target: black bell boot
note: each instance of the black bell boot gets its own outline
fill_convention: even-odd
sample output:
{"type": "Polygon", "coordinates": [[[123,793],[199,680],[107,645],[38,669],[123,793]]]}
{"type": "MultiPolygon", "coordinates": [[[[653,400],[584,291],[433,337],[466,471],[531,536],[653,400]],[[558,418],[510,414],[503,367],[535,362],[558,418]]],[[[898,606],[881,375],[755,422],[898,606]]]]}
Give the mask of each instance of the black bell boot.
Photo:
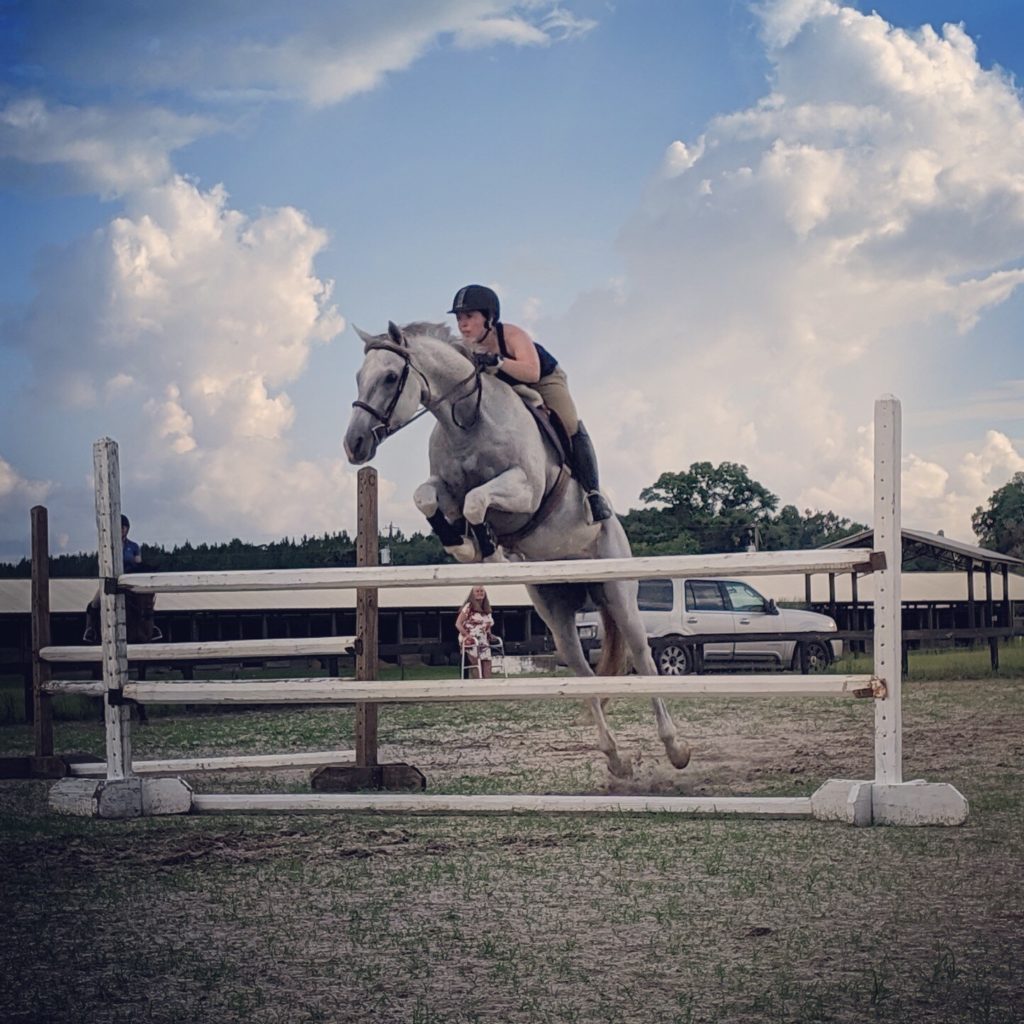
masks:
{"type": "Polygon", "coordinates": [[[580,422],[577,432],[572,439],[572,467],[574,474],[585,492],[594,523],[609,519],[613,514],[612,508],[599,489],[599,480],[596,453],[584,425],[580,422]]]}

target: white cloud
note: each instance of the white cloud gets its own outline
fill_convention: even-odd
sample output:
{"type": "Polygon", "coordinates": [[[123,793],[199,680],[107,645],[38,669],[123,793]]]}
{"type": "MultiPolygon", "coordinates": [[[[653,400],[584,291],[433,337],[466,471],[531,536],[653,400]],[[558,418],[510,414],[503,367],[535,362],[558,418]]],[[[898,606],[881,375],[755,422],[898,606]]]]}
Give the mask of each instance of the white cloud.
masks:
{"type": "Polygon", "coordinates": [[[141,10],[129,5],[76,7],[75,18],[42,17],[32,23],[25,42],[26,59],[59,68],[85,83],[126,86],[147,93],[169,90],[207,100],[234,100],[246,103],[268,99],[302,100],[317,107],[337,103],[378,86],[387,75],[404,70],[449,39],[464,49],[501,44],[544,46],[576,38],[593,28],[595,21],[579,17],[557,2],[534,0],[390,0],[386,5],[355,0],[310,0],[284,9],[276,0],[250,0],[241,19],[234,7],[192,4],[184,18],[179,6],[141,10]]]}
{"type": "Polygon", "coordinates": [[[168,153],[215,129],[215,123],[208,118],[181,115],[162,109],[122,109],[72,106],[49,103],[37,95],[10,99],[0,110],[0,158],[35,165],[48,164],[63,165],[76,186],[108,198],[142,186],[162,183],[172,172],[168,153]]]}
{"type": "Polygon", "coordinates": [[[7,460],[0,456],[0,503],[6,504],[15,501],[19,503],[18,512],[25,513],[24,503],[36,504],[43,501],[51,491],[54,485],[49,481],[30,480],[17,471],[7,460]]]}
{"type": "Polygon", "coordinates": [[[337,460],[316,463],[296,457],[290,441],[295,409],[286,388],[305,372],[313,348],[334,339],[345,324],[331,303],[331,284],[318,279],[312,265],[327,236],[296,209],[280,208],[249,217],[231,207],[222,187],[205,191],[177,176],[167,183],[129,196],[127,213],[41,266],[41,290],[15,336],[35,368],[38,397],[51,406],[74,406],[95,437],[105,433],[132,447],[132,459],[123,472],[132,483],[135,505],[168,503],[165,522],[150,514],[148,526],[156,534],[181,539],[182,521],[192,516],[197,529],[216,535],[227,509],[236,528],[255,536],[336,528],[339,505],[351,498],[351,483],[337,460]]]}
{"type": "MultiPolygon", "coordinates": [[[[905,399],[905,418],[928,414],[937,385],[948,386],[948,370],[935,358],[966,331],[978,349],[986,343],[975,324],[1020,287],[1024,257],[1024,109],[1014,83],[1000,71],[980,68],[972,42],[958,26],[909,32],[826,0],[763,4],[773,75],[770,93],[754,106],[713,119],[694,142],[673,141],[636,214],[622,231],[620,247],[627,271],[617,291],[582,296],[556,333],[587,340],[585,372],[573,376],[583,412],[602,410],[593,430],[620,509],[661,473],[702,459],[739,461],[785,501],[864,519],[871,515],[870,453],[860,448],[874,398],[889,391],[905,399]],[[616,380],[618,409],[612,411],[601,387],[616,380]]],[[[921,515],[969,538],[969,512],[1002,481],[970,479],[966,451],[950,463],[920,449],[908,461],[908,519],[921,515]]]]}

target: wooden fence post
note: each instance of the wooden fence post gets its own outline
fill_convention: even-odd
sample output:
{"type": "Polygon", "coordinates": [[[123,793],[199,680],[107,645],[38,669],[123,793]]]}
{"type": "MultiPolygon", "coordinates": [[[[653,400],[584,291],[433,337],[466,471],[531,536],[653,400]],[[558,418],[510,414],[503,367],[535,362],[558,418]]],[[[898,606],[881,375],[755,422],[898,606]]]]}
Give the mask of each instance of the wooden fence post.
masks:
{"type": "Polygon", "coordinates": [[[97,516],[103,662],[103,676],[107,692],[104,698],[104,714],[106,733],[107,779],[127,779],[132,773],[130,730],[130,707],[118,701],[128,677],[125,602],[124,594],[117,592],[117,581],[124,571],[120,521],[121,515],[118,446],[112,439],[104,438],[93,444],[93,460],[96,485],[96,512],[97,516]]]}
{"type": "Polygon", "coordinates": [[[51,643],[48,547],[48,511],[43,505],[31,508],[31,631],[32,653],[32,710],[35,754],[37,758],[53,756],[52,705],[50,695],[43,692],[42,686],[52,678],[49,664],[41,659],[40,650],[51,643]]]}
{"type": "MultiPolygon", "coordinates": [[[[362,467],[357,476],[357,491],[358,495],[356,553],[358,566],[377,566],[379,557],[378,505],[377,472],[371,467],[362,467]]],[[[357,588],[356,629],[357,640],[356,677],[360,681],[377,680],[379,672],[378,643],[378,588],[357,588]]],[[[378,705],[373,703],[357,703],[355,711],[355,737],[356,765],[362,767],[378,765],[378,705]]]]}

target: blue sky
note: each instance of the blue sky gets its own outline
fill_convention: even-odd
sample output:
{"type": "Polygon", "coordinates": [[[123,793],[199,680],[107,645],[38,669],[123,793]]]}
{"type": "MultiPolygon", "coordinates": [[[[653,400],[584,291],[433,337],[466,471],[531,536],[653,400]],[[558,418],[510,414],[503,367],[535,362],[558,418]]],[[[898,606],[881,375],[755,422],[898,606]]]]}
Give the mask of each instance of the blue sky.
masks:
{"type": "MultiPolygon", "coordinates": [[[[786,503],[869,519],[871,401],[889,391],[904,400],[904,521],[970,540],[969,513],[1024,465],[1021,266],[1024,253],[1024,107],[1015,77],[1024,67],[1024,12],[1016,2],[645,0],[402,0],[252,4],[0,3],[0,559],[27,553],[29,506],[48,505],[55,549],[94,548],[90,441],[108,434],[121,444],[123,500],[141,540],[266,539],[354,527],[354,475],[340,451],[360,353],[351,324],[378,331],[390,320],[441,319],[459,285],[479,280],[500,290],[507,320],[526,326],[561,359],[600,454],[606,488],[622,512],[661,474],[703,459],[739,461],[786,503]]],[[[425,423],[390,441],[379,454],[383,520],[419,529],[410,495],[426,474],[425,423]]]]}

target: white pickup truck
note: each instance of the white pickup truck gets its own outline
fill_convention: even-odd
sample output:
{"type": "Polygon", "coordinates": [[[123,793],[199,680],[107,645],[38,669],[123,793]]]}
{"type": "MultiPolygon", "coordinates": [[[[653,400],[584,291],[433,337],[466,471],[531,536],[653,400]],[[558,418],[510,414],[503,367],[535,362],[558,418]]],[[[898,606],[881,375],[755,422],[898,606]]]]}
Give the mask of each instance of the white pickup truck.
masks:
{"type": "MultiPolygon", "coordinates": [[[[639,581],[638,602],[659,674],[676,675],[693,672],[693,645],[685,639],[692,635],[715,636],[715,641],[705,640],[704,657],[707,664],[766,664],[799,670],[801,666],[801,644],[805,648],[809,672],[821,672],[843,654],[841,639],[768,639],[743,641],[744,634],[830,633],[838,630],[835,621],[828,616],[798,609],[779,608],[743,580],[702,578],[698,579],[651,579],[639,581]]],[[[590,662],[596,663],[600,650],[602,634],[599,612],[586,610],[577,615],[577,628],[590,662]]]]}

